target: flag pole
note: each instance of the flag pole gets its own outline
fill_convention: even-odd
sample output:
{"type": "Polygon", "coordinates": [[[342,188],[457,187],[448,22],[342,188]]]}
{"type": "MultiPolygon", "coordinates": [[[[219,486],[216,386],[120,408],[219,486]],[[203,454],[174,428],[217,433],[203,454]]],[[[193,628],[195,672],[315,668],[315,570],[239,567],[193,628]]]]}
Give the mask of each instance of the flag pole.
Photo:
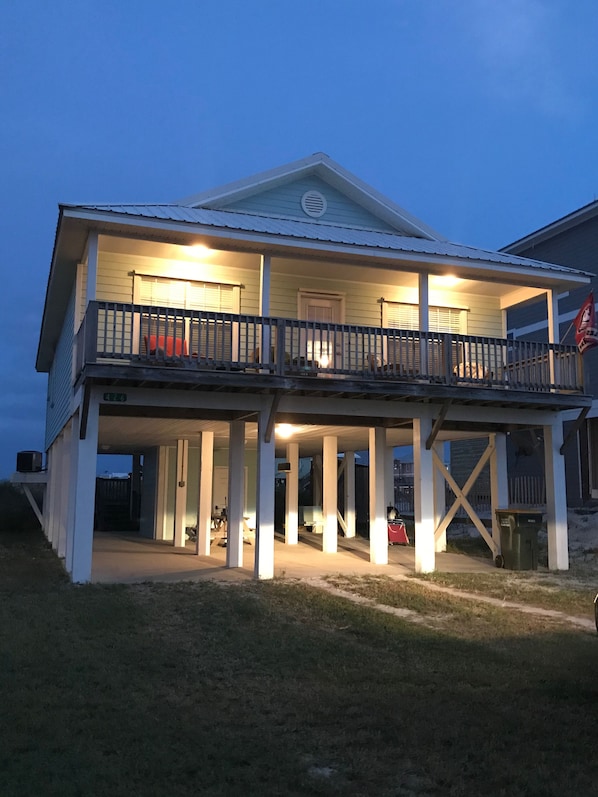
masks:
{"type": "Polygon", "coordinates": [[[572,321],[569,327],[561,339],[561,344],[563,343],[573,327],[575,323],[575,318],[574,321],[572,321]]]}

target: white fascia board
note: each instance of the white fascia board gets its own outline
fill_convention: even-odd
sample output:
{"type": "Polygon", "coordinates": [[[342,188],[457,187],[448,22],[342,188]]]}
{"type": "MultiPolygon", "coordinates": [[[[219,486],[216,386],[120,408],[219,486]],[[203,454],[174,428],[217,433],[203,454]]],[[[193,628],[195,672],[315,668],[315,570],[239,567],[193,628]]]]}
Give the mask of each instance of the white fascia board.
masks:
{"type": "MultiPolygon", "coordinates": [[[[436,405],[432,403],[424,405],[412,402],[396,402],[356,399],[334,399],[327,397],[282,396],[276,412],[313,415],[315,419],[340,413],[345,414],[350,411],[351,415],[365,419],[375,417],[411,419],[435,416],[444,405],[440,399],[436,405]]],[[[161,390],[123,387],[121,391],[127,394],[127,406],[135,406],[230,410],[240,410],[248,412],[257,412],[270,406],[271,396],[220,392],[216,394],[161,390]]],[[[495,407],[479,407],[452,405],[446,417],[448,420],[484,423],[498,423],[537,426],[551,424],[557,413],[547,410],[532,410],[495,407]]],[[[103,404],[103,388],[98,388],[99,402],[103,404]]]]}
{"type": "Polygon", "coordinates": [[[175,204],[198,207],[208,203],[221,202],[227,199],[242,199],[253,194],[259,189],[267,185],[274,187],[290,181],[300,174],[309,170],[315,165],[328,158],[324,153],[315,153],[314,155],[271,169],[223,185],[176,201],[175,204]]]}
{"type": "Polygon", "coordinates": [[[356,202],[390,223],[409,228],[411,232],[418,233],[426,239],[445,243],[448,239],[365,182],[333,161],[326,161],[321,168],[314,169],[315,173],[335,188],[339,189],[356,202]]]}
{"type": "Polygon", "coordinates": [[[239,250],[275,253],[280,250],[289,255],[289,251],[306,255],[317,253],[330,255],[360,257],[381,262],[394,261],[406,262],[414,267],[420,266],[434,273],[441,273],[439,266],[459,267],[463,272],[474,270],[481,273],[474,278],[501,283],[508,282],[513,278],[526,278],[532,286],[544,288],[564,283],[584,285],[589,283],[589,278],[582,274],[554,271],[547,265],[540,273],[538,269],[473,259],[462,259],[456,256],[441,255],[341,244],[284,236],[273,233],[256,233],[225,228],[216,228],[194,222],[180,222],[137,216],[116,216],[111,212],[70,209],[64,209],[64,217],[115,226],[174,233],[179,233],[185,236],[203,237],[215,242],[224,241],[245,244],[239,250]]]}
{"type": "MultiPolygon", "coordinates": [[[[257,412],[271,405],[271,396],[264,396],[257,394],[245,394],[220,392],[216,394],[176,390],[161,390],[120,386],[118,392],[125,393],[127,397],[126,406],[168,407],[177,408],[189,408],[202,410],[240,410],[248,412],[257,412]]],[[[113,392],[113,388],[100,389],[99,404],[110,404],[103,400],[103,392],[113,392]]]]}
{"type": "Polygon", "coordinates": [[[499,423],[507,425],[541,426],[553,424],[560,411],[527,409],[503,407],[476,407],[469,405],[451,405],[446,417],[447,421],[499,423]]]}
{"type": "MultiPolygon", "coordinates": [[[[349,410],[352,416],[364,418],[381,417],[403,419],[423,418],[437,415],[445,404],[439,399],[437,404],[430,403],[425,405],[409,402],[394,402],[352,399],[339,399],[335,401],[329,397],[314,398],[302,396],[283,396],[278,406],[278,413],[310,415],[321,418],[326,415],[334,415],[336,411],[344,414],[349,410]]],[[[466,405],[452,405],[446,416],[446,421],[460,421],[472,423],[489,424],[502,423],[506,425],[542,426],[552,423],[557,412],[548,410],[517,409],[510,407],[490,407],[466,405]]]]}
{"type": "MultiPolygon", "coordinates": [[[[576,420],[579,416],[580,410],[576,408],[577,409],[564,411],[562,413],[562,418],[563,422],[572,421],[576,420]]],[[[598,399],[593,399],[591,406],[586,418],[591,419],[598,417],[598,399]]]]}

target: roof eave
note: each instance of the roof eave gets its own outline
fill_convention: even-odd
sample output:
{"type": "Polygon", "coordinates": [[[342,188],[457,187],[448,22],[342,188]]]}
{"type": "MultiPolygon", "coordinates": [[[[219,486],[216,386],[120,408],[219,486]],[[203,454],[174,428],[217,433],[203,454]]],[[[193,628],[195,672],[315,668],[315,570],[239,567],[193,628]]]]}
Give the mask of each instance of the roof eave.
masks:
{"type": "Polygon", "coordinates": [[[363,245],[322,241],[318,239],[305,239],[273,233],[238,230],[228,227],[216,227],[198,222],[184,222],[141,216],[132,216],[111,211],[80,209],[68,206],[62,206],[64,221],[71,220],[83,221],[98,227],[99,232],[109,233],[111,228],[125,228],[131,231],[137,230],[145,235],[151,230],[163,233],[175,233],[176,241],[169,236],[168,241],[185,245],[199,237],[211,241],[216,245],[224,241],[236,243],[239,250],[267,252],[273,254],[294,252],[312,256],[317,253],[333,254],[341,257],[366,258],[381,262],[396,261],[412,263],[427,267],[445,265],[459,266],[465,271],[483,271],[487,280],[496,282],[497,270],[502,279],[529,277],[533,285],[556,286],[588,283],[592,274],[571,269],[566,271],[553,269],[551,264],[538,262],[538,266],[508,263],[503,264],[474,257],[464,258],[457,255],[421,253],[409,250],[388,249],[363,245]]]}
{"type": "Polygon", "coordinates": [[[593,201],[565,216],[501,248],[499,251],[512,254],[527,250],[568,230],[578,225],[598,216],[598,201],[593,201]]]}

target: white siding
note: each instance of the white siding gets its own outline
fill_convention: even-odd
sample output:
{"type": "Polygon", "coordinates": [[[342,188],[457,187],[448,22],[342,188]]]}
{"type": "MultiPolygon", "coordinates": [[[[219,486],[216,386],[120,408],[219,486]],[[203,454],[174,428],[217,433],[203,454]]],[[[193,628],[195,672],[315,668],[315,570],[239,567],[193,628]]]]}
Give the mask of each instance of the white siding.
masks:
{"type": "MultiPolygon", "coordinates": [[[[342,293],[345,299],[345,323],[368,326],[380,326],[382,322],[382,309],[380,300],[383,296],[386,301],[417,303],[417,291],[398,287],[382,283],[361,283],[320,278],[307,278],[300,275],[272,275],[271,315],[280,317],[297,318],[297,298],[300,288],[325,293],[342,293]]],[[[432,295],[430,305],[466,308],[466,323],[462,334],[492,337],[502,337],[502,313],[497,299],[483,296],[444,291],[442,295],[432,295]]]]}
{"type": "Polygon", "coordinates": [[[344,226],[390,231],[396,231],[393,227],[368,211],[321,179],[312,175],[238,201],[225,207],[240,212],[251,212],[267,216],[272,215],[296,218],[302,221],[315,221],[304,212],[301,205],[302,195],[309,191],[318,191],[326,198],[327,210],[318,220],[324,223],[340,224],[344,226]]]}
{"type": "MultiPolygon", "coordinates": [[[[208,264],[110,252],[101,249],[99,255],[97,297],[100,301],[133,302],[133,272],[182,279],[242,284],[240,313],[257,314],[259,305],[259,269],[237,268],[220,264],[215,260],[208,264]]],[[[369,326],[380,326],[382,322],[380,297],[388,301],[417,303],[417,291],[380,282],[363,282],[302,276],[300,272],[290,275],[277,273],[274,265],[271,282],[270,315],[277,317],[297,319],[297,297],[300,289],[345,294],[345,323],[369,326]]],[[[471,295],[448,291],[430,293],[430,305],[468,308],[466,334],[495,337],[502,337],[502,314],[497,300],[486,296],[471,295]]],[[[326,264],[322,263],[322,273],[326,273],[326,264]]],[[[297,261],[297,269],[301,268],[301,261],[297,261]]],[[[379,277],[385,277],[382,270],[379,277]]]]}
{"type": "Polygon", "coordinates": [[[208,265],[128,254],[100,251],[98,269],[97,299],[101,301],[131,303],[133,299],[134,280],[133,273],[201,282],[205,280],[234,284],[241,284],[245,286],[241,293],[241,312],[255,312],[257,305],[259,274],[245,269],[223,266],[215,262],[208,265]]]}
{"type": "Polygon", "coordinates": [[[48,388],[46,422],[45,448],[48,449],[72,414],[72,399],[73,395],[72,372],[74,332],[75,290],[74,287],[67,309],[62,330],[56,349],[53,362],[48,377],[48,388]]]}

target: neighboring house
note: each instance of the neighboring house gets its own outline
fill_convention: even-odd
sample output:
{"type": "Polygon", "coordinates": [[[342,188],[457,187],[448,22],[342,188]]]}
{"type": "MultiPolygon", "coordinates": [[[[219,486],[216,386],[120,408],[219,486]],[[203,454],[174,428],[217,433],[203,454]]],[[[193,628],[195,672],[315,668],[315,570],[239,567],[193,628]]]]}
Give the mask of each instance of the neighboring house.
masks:
{"type": "Polygon", "coordinates": [[[48,373],[47,450],[48,483],[44,514],[45,531],[75,582],[91,579],[97,452],[143,457],[143,483],[140,499],[141,534],[184,547],[187,526],[197,524],[197,554],[208,555],[215,506],[226,504],[228,519],[227,567],[239,567],[251,554],[258,579],[274,576],[274,501],[276,476],[286,477],[285,539],[288,546],[298,544],[299,458],[313,457],[313,504],[302,513],[321,525],[322,551],[334,554],[340,526],[346,537],[355,534],[355,453],[366,449],[369,466],[369,540],[371,561],[384,565],[388,558],[386,508],[393,495],[393,448],[414,446],[415,564],[420,573],[435,570],[435,553],[444,549],[446,529],[458,508],[464,507],[495,555],[501,542],[495,518],[490,534],[467,500],[468,484],[460,489],[442,462],[445,442],[481,438],[487,442],[470,480],[489,462],[493,509],[507,505],[506,434],[518,429],[542,428],[545,441],[549,567],[568,568],[561,413],[582,411],[592,400],[583,393],[580,358],[575,347],[507,341],[505,312],[521,302],[560,294],[587,285],[587,276],[572,269],[451,243],[321,153],[305,159],[172,204],[61,205],[37,355],[37,370],[48,373]],[[457,494],[456,504],[445,510],[445,479],[457,494]],[[256,546],[243,546],[243,532],[255,527],[256,546]]]}
{"type": "MultiPolygon", "coordinates": [[[[591,287],[598,295],[598,200],[583,207],[505,247],[502,252],[533,258],[551,263],[557,263],[592,273],[591,285],[569,289],[558,296],[558,307],[549,310],[557,316],[553,323],[558,332],[555,339],[567,343],[574,342],[573,322],[591,287]]],[[[565,453],[568,504],[578,506],[589,500],[598,498],[598,349],[592,349],[583,354],[586,393],[593,395],[593,401],[586,417],[577,426],[578,412],[568,413],[565,417],[565,434],[572,430],[571,441],[565,453]]],[[[508,335],[521,340],[548,340],[548,308],[545,301],[538,301],[508,310],[508,335]]],[[[541,429],[534,429],[517,439],[513,450],[512,473],[528,474],[543,473],[543,437],[541,429]]]]}

